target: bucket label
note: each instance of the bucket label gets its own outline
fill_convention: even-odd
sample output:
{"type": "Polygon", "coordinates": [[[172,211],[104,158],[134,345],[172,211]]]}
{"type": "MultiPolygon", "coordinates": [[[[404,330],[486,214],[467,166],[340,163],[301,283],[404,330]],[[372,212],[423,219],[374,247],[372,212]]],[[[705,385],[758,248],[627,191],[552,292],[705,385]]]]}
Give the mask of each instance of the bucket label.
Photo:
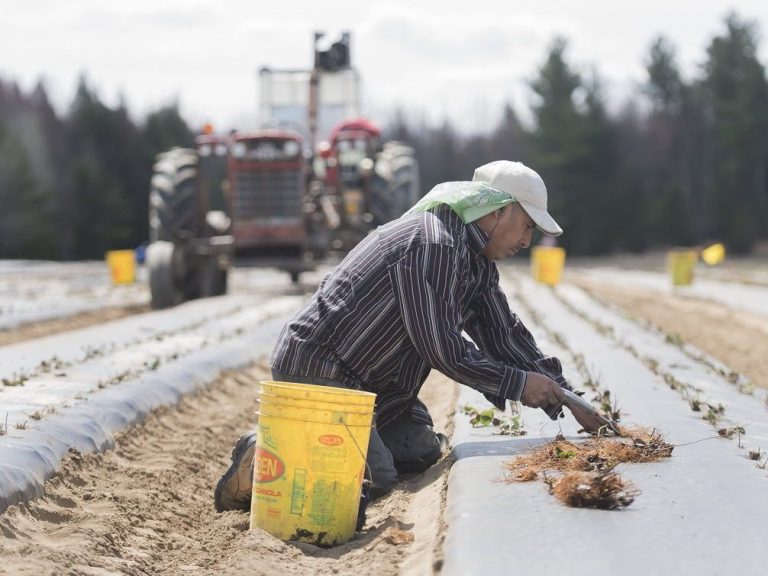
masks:
{"type": "Polygon", "coordinates": [[[320,443],[330,447],[342,445],[344,441],[342,437],[337,435],[330,434],[326,434],[319,437],[318,440],[320,443]]]}
{"type": "Polygon", "coordinates": [[[267,508],[267,518],[272,519],[280,519],[282,515],[282,511],[278,508],[273,508],[269,507],[271,508],[267,508]]]}
{"type": "Polygon", "coordinates": [[[305,497],[307,473],[307,469],[296,469],[293,482],[291,496],[290,513],[296,515],[302,515],[305,497]]]}
{"type": "Polygon", "coordinates": [[[262,495],[273,498],[278,498],[282,497],[282,492],[279,490],[257,486],[253,489],[255,494],[262,495]]]}
{"type": "Polygon", "coordinates": [[[283,462],[278,456],[263,448],[257,447],[255,452],[254,471],[254,481],[260,483],[267,483],[277,480],[282,477],[285,471],[285,466],[283,462]]]}

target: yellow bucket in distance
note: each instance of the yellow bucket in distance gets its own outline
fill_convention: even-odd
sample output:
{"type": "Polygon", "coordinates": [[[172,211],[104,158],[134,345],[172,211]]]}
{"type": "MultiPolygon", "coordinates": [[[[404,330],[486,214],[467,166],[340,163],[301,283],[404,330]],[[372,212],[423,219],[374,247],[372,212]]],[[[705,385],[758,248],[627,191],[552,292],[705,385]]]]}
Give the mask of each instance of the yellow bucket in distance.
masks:
{"type": "Polygon", "coordinates": [[[552,286],[557,285],[560,281],[565,262],[565,250],[561,247],[536,246],[532,249],[531,256],[531,274],[536,281],[552,286]]]}
{"type": "Polygon", "coordinates": [[[688,285],[692,284],[694,277],[694,271],[698,256],[696,250],[671,250],[667,256],[667,266],[672,282],[674,286],[688,285]]]}
{"type": "Polygon", "coordinates": [[[115,251],[108,251],[106,254],[106,261],[110,271],[113,284],[130,284],[135,282],[135,273],[136,265],[135,254],[133,250],[119,250],[115,251]]]}
{"type": "Polygon", "coordinates": [[[273,382],[261,382],[250,523],[252,529],[258,527],[283,540],[299,540],[322,546],[331,546],[346,542],[354,535],[376,394],[326,386],[273,382]]]}
{"type": "Polygon", "coordinates": [[[709,266],[714,266],[723,262],[725,259],[726,254],[725,247],[722,243],[716,243],[702,250],[701,255],[702,260],[709,266]]]}

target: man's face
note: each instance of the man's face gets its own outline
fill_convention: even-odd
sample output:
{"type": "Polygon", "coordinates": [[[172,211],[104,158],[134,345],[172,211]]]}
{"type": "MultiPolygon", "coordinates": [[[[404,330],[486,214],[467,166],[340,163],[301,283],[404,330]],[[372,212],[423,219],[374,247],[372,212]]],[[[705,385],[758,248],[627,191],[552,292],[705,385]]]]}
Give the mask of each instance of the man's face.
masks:
{"type": "Polygon", "coordinates": [[[519,204],[514,204],[506,207],[501,215],[497,217],[497,213],[493,214],[487,222],[488,227],[483,227],[490,238],[488,243],[483,250],[483,254],[490,259],[498,260],[515,255],[519,250],[529,247],[535,224],[531,218],[519,204]]]}

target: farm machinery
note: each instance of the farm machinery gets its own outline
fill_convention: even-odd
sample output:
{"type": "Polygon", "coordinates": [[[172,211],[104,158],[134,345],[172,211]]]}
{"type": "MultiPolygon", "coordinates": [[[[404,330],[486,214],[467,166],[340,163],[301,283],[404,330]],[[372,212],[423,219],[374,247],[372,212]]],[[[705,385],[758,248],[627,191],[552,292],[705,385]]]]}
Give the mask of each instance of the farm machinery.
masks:
{"type": "Polygon", "coordinates": [[[372,229],[399,216],[419,198],[418,166],[412,148],[400,142],[382,142],[380,129],[359,115],[359,77],[350,64],[348,33],[325,49],[320,46],[323,34],[315,34],[315,65],[310,71],[261,69],[260,113],[263,129],[219,135],[207,131],[196,138],[194,149],[176,148],[157,155],[150,193],[150,242],[146,254],[153,308],[166,308],[190,299],[224,294],[231,265],[274,267],[288,272],[293,282],[332,253],[347,252],[372,229]],[[327,138],[318,143],[318,132],[327,138]]]}

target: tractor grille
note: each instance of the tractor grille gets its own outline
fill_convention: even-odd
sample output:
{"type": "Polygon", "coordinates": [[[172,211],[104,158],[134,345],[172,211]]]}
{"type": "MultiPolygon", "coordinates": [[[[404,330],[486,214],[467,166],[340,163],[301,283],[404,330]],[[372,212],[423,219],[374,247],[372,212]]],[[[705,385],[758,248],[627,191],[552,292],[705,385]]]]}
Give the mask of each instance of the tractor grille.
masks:
{"type": "Polygon", "coordinates": [[[238,171],[235,178],[235,186],[233,202],[233,211],[236,220],[246,220],[266,223],[279,223],[294,222],[302,219],[302,201],[304,190],[303,172],[298,169],[283,170],[266,169],[262,170],[246,170],[238,171]]]}

